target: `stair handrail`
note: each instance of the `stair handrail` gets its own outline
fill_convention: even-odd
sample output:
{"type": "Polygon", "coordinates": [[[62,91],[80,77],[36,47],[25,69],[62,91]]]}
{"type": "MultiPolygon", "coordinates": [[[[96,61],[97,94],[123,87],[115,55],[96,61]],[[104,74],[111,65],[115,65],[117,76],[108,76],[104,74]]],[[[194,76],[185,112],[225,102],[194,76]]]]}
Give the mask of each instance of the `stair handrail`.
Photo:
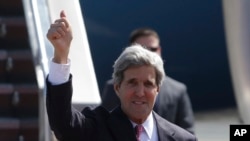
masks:
{"type": "Polygon", "coordinates": [[[50,25],[49,15],[48,10],[47,4],[47,0],[23,0],[24,13],[25,15],[26,22],[29,38],[29,40],[33,57],[33,62],[35,69],[38,87],[39,89],[39,93],[38,97],[39,101],[39,113],[38,117],[39,125],[39,134],[39,141],[51,141],[52,139],[52,134],[51,134],[46,113],[45,102],[45,79],[49,69],[48,68],[48,56],[52,56],[53,48],[52,48],[50,43],[44,38],[45,33],[50,25]]]}
{"type": "Polygon", "coordinates": [[[29,39],[33,56],[33,59],[36,72],[37,79],[39,90],[39,141],[48,141],[52,139],[47,117],[47,114],[45,106],[45,99],[46,93],[45,82],[48,72],[49,60],[53,55],[53,48],[50,42],[46,39],[46,34],[51,22],[54,22],[55,19],[59,17],[60,10],[64,10],[66,12],[72,28],[74,38],[71,44],[72,47],[69,56],[71,60],[71,72],[75,77],[73,81],[74,88],[74,92],[72,98],[72,102],[75,107],[80,110],[86,106],[95,106],[101,103],[101,100],[91,56],[90,50],[81,9],[80,4],[78,0],[74,1],[64,0],[23,0],[26,21],[28,29],[29,39]]]}

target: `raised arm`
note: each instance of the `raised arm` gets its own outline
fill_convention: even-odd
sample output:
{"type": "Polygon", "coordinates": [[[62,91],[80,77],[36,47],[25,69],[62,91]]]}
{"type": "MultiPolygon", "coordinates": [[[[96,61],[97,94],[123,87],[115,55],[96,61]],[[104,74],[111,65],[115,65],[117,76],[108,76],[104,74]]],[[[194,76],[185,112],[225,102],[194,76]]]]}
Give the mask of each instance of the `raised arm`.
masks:
{"type": "Polygon", "coordinates": [[[66,64],[67,62],[70,46],[72,39],[73,39],[72,32],[70,25],[67,19],[64,11],[61,11],[60,14],[60,18],[58,19],[52,24],[51,25],[48,31],[47,36],[48,39],[52,44],[55,50],[54,51],[54,55],[53,62],[60,64],[66,64]]]}

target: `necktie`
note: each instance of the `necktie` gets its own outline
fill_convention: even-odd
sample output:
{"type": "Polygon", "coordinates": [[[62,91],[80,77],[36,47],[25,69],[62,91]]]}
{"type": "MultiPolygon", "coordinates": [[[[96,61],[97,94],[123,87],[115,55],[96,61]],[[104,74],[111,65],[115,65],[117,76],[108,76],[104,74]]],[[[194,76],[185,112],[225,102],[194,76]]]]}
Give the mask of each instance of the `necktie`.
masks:
{"type": "Polygon", "coordinates": [[[137,141],[140,141],[140,134],[141,134],[143,130],[143,126],[141,125],[136,125],[135,127],[136,133],[136,137],[137,141]]]}

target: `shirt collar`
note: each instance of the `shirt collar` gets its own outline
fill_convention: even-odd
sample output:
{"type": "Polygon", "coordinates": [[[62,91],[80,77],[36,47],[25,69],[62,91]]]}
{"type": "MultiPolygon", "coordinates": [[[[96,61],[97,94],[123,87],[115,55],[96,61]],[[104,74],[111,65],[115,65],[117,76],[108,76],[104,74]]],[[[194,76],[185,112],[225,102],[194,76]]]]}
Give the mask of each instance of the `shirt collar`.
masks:
{"type": "MultiPolygon", "coordinates": [[[[154,126],[155,126],[154,122],[154,118],[153,117],[152,112],[151,112],[148,117],[145,121],[146,122],[142,123],[142,125],[144,129],[145,130],[148,137],[150,140],[152,138],[154,126]]],[[[134,128],[137,124],[132,121],[131,122],[134,128]]]]}

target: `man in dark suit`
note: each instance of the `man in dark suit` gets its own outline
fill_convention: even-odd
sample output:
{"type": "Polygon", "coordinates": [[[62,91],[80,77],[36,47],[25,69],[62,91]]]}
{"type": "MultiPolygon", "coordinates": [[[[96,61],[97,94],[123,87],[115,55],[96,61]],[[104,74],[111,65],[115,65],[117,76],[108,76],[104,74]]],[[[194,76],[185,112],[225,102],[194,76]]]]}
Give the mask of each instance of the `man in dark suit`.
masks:
{"type": "Polygon", "coordinates": [[[60,19],[56,20],[50,27],[47,34],[47,38],[54,45],[54,56],[50,64],[50,69],[48,77],[46,80],[47,91],[46,104],[49,122],[52,130],[53,130],[58,140],[63,141],[147,141],[195,141],[196,139],[194,135],[162,118],[152,110],[165,74],[164,71],[162,59],[156,54],[151,52],[139,45],[126,48],[119,57],[114,64],[114,73],[113,71],[114,87],[115,91],[121,102],[120,106],[110,112],[101,106],[91,109],[87,107],[81,112],[72,107],[71,101],[73,88],[72,85],[72,76],[69,71],[70,63],[68,55],[72,38],[72,33],[70,25],[67,20],[65,13],[62,11],[60,14],[60,19]],[[139,129],[134,133],[134,128],[139,129]]]}
{"type": "MultiPolygon", "coordinates": [[[[164,80],[162,85],[154,107],[154,111],[164,118],[173,123],[181,127],[194,134],[194,117],[192,108],[190,100],[187,91],[186,86],[182,83],[173,79],[168,76],[165,76],[164,80]]],[[[136,43],[144,46],[151,51],[156,53],[161,56],[161,51],[159,35],[153,29],[147,28],[140,28],[135,30],[131,33],[129,42],[132,44],[136,43]]],[[[113,85],[113,80],[111,79],[106,82],[104,89],[101,95],[102,101],[102,106],[106,108],[107,110],[111,110],[117,106],[118,106],[120,102],[119,99],[115,93],[113,85]]]]}

